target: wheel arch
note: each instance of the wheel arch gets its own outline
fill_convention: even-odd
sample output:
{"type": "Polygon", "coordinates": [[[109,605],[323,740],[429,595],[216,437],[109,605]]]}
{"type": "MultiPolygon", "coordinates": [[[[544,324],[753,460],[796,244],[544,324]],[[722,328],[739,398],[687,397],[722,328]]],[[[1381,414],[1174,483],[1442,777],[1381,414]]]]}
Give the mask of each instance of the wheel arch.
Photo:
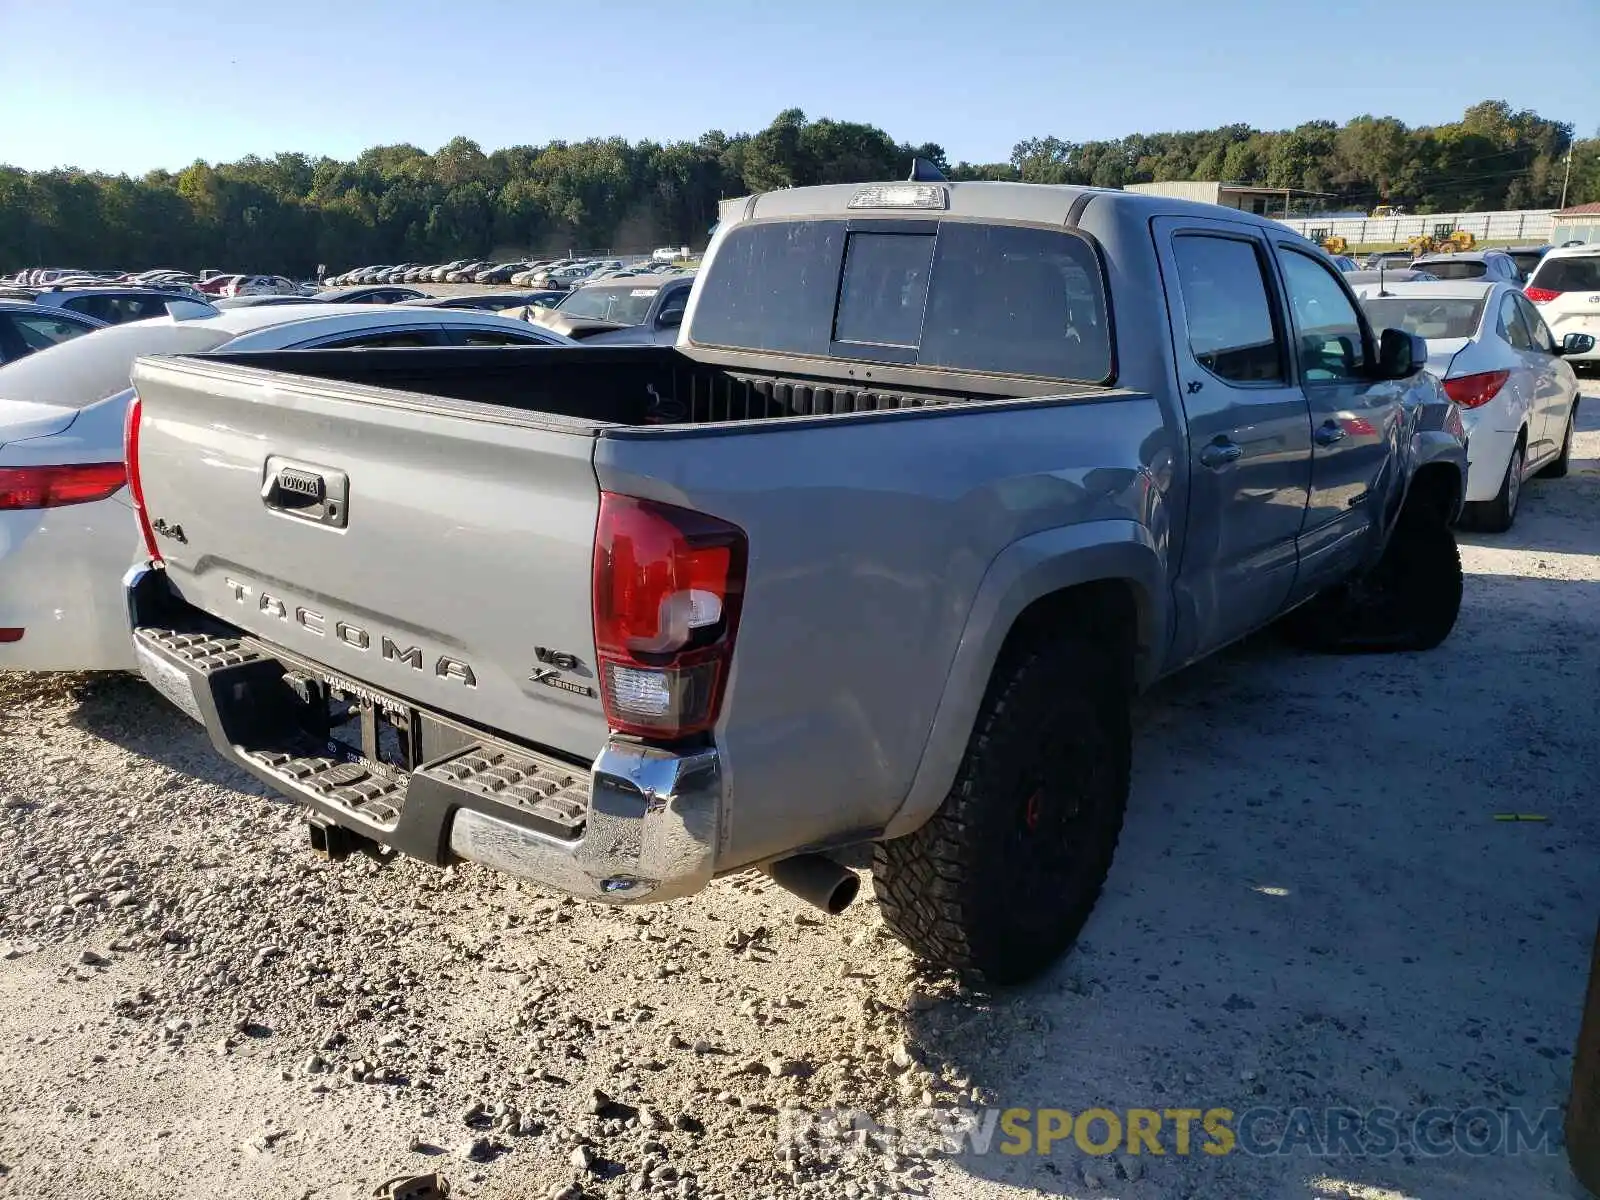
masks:
{"type": "Polygon", "coordinates": [[[1464,500],[1465,481],[1461,472],[1450,462],[1434,461],[1423,465],[1416,470],[1407,493],[1404,508],[1419,506],[1429,508],[1447,524],[1452,524],[1460,514],[1464,500]]]}
{"type": "Polygon", "coordinates": [[[1087,612],[1114,625],[1117,635],[1131,639],[1130,686],[1141,689],[1159,676],[1170,637],[1171,610],[1164,549],[1150,529],[1131,521],[1104,521],[1043,531],[1012,543],[990,566],[971,606],[919,764],[904,801],[884,829],[884,837],[897,837],[914,831],[938,809],[956,776],[983,701],[997,668],[1011,649],[1049,629],[1052,621],[1087,612]]]}
{"type": "MultiPolygon", "coordinates": [[[[1457,432],[1444,428],[1422,430],[1415,435],[1411,446],[1409,476],[1399,502],[1387,515],[1385,535],[1382,541],[1385,545],[1396,521],[1415,503],[1438,506],[1436,511],[1450,525],[1461,517],[1469,483],[1469,467],[1466,443],[1457,432]]],[[[1373,562],[1381,552],[1381,545],[1372,556],[1373,562]]]]}

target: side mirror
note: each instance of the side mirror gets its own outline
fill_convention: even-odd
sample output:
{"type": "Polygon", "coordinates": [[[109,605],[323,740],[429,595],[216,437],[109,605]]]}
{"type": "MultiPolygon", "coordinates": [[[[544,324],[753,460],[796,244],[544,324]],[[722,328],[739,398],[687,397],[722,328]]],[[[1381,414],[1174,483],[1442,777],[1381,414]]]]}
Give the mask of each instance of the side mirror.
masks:
{"type": "Polygon", "coordinates": [[[1595,348],[1596,340],[1593,335],[1577,332],[1573,332],[1565,335],[1558,352],[1562,357],[1589,353],[1595,348]]]}
{"type": "Polygon", "coordinates": [[[676,328],[681,327],[685,311],[684,309],[675,309],[661,312],[656,319],[656,326],[663,329],[676,328]]]}
{"type": "Polygon", "coordinates": [[[1409,378],[1421,370],[1427,359],[1427,348],[1425,339],[1398,329],[1385,328],[1380,335],[1378,373],[1379,377],[1386,380],[1399,380],[1409,378]]]}

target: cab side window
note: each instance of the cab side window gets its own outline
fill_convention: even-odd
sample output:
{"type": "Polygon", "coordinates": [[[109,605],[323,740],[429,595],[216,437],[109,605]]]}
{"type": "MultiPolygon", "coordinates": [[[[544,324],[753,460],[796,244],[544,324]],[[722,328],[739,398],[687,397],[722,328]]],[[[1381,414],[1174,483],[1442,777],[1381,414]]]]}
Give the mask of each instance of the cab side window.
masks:
{"type": "Polygon", "coordinates": [[[1362,324],[1355,306],[1330,270],[1311,256],[1282,246],[1279,253],[1295,327],[1296,340],[1305,383],[1352,381],[1364,377],[1366,353],[1362,324]]]}
{"type": "Polygon", "coordinates": [[[1282,383],[1287,380],[1286,357],[1275,325],[1263,261],[1254,240],[1216,235],[1182,234],[1173,238],[1172,249],[1177,269],[1190,351],[1198,364],[1220,380],[1241,384],[1282,383]]]}

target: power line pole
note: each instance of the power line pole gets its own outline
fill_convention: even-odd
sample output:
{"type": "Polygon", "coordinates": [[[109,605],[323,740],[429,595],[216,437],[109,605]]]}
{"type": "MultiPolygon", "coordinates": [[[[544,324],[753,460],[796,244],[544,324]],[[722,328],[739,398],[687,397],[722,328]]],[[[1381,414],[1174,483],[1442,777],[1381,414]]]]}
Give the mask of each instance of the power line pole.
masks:
{"type": "Polygon", "coordinates": [[[1567,203],[1568,186],[1570,182],[1570,176],[1572,161],[1572,152],[1570,148],[1565,161],[1565,169],[1563,185],[1560,204],[1560,209],[1566,209],[1567,203]]]}

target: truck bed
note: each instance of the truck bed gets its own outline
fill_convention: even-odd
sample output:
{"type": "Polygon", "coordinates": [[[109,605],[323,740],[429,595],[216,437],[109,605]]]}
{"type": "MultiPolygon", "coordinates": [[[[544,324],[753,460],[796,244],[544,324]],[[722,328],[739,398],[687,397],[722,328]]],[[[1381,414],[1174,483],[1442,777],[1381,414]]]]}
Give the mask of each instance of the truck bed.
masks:
{"type": "MultiPolygon", "coordinates": [[[[750,557],[723,721],[715,736],[725,771],[744,789],[737,828],[724,828],[717,859],[736,866],[835,834],[827,801],[845,782],[873,822],[886,822],[907,794],[969,614],[1000,553],[1047,529],[1125,539],[1160,521],[1152,473],[1173,459],[1157,401],[1146,393],[1092,386],[1037,395],[891,390],[695,361],[672,347],[346,350],[141,358],[132,375],[141,402],[137,459],[164,587],[187,616],[157,625],[184,638],[222,638],[267,658],[274,672],[415,711],[423,752],[435,754],[434,728],[475,728],[502,752],[582,766],[614,744],[598,693],[593,608],[596,528],[603,493],[705,513],[744,531],[750,557]]],[[[242,740],[229,753],[284,752],[242,740]]]]}
{"type": "Polygon", "coordinates": [[[621,426],[690,425],[860,413],[1011,399],[1021,394],[1012,380],[995,391],[857,385],[837,378],[741,370],[700,361],[672,346],[614,347],[518,347],[295,350],[206,355],[204,360],[518,410],[525,412],[621,426]]]}

